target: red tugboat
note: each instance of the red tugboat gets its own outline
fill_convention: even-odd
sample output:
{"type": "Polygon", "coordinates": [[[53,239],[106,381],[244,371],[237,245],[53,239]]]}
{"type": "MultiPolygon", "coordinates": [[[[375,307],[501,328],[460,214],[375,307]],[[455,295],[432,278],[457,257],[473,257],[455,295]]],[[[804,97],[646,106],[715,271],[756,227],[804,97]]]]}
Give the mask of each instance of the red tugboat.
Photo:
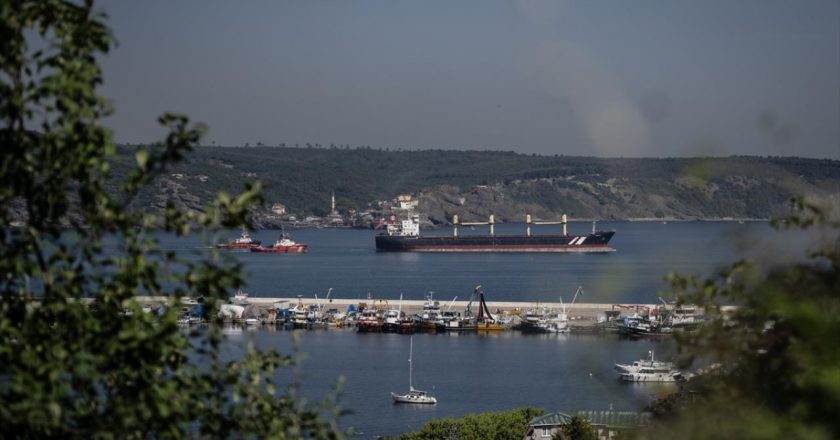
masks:
{"type": "Polygon", "coordinates": [[[305,253],[308,247],[308,244],[298,243],[293,240],[285,233],[281,233],[280,239],[275,242],[273,246],[267,247],[261,246],[250,247],[251,252],[266,253],[305,253]]]}
{"type": "Polygon", "coordinates": [[[238,238],[233,241],[226,243],[220,243],[215,245],[216,248],[225,249],[250,249],[255,247],[260,246],[261,242],[259,240],[255,240],[250,237],[247,230],[243,229],[242,235],[238,238]]]}

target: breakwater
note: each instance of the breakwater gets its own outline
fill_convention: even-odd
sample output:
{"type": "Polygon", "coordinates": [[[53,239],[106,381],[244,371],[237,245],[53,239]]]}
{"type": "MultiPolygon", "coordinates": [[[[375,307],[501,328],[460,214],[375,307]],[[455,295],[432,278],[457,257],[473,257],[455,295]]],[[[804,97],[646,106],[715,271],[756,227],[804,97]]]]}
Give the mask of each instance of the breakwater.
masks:
{"type": "MultiPolygon", "coordinates": [[[[518,315],[534,309],[566,310],[571,325],[583,326],[594,323],[607,312],[619,312],[653,310],[663,304],[636,304],[576,303],[511,301],[486,301],[487,307],[491,312],[518,315]]],[[[278,307],[285,308],[300,304],[305,306],[316,305],[325,310],[335,309],[341,313],[351,308],[373,308],[381,310],[392,309],[399,309],[406,315],[420,314],[427,303],[425,300],[349,299],[339,298],[321,299],[297,297],[250,297],[247,304],[256,308],[259,314],[278,307]]],[[[462,313],[470,303],[456,300],[457,301],[437,301],[441,310],[451,310],[462,313]]],[[[168,303],[168,297],[145,296],[136,298],[140,304],[154,306],[168,303]]],[[[478,306],[478,301],[473,301],[471,306],[475,311],[478,306]]]]}
{"type": "MultiPolygon", "coordinates": [[[[332,298],[328,300],[324,299],[289,297],[249,297],[249,304],[268,310],[278,304],[297,304],[299,301],[306,305],[314,304],[321,305],[326,309],[336,308],[345,310],[350,306],[365,305],[369,307],[383,308],[400,308],[407,314],[413,314],[421,312],[426,301],[422,300],[353,299],[332,298]]],[[[566,303],[565,307],[569,316],[578,316],[582,318],[594,318],[606,311],[633,308],[655,308],[662,304],[625,304],[621,305],[602,303],[566,303]]],[[[487,306],[491,311],[508,312],[522,311],[537,308],[562,309],[564,304],[556,302],[512,301],[487,301],[487,306]]],[[[152,296],[136,297],[140,304],[156,305],[168,303],[168,297],[152,296]]],[[[442,300],[438,302],[442,309],[451,309],[460,311],[466,308],[468,301],[446,301],[442,300]]],[[[477,307],[478,301],[473,301],[473,307],[477,307]]]]}

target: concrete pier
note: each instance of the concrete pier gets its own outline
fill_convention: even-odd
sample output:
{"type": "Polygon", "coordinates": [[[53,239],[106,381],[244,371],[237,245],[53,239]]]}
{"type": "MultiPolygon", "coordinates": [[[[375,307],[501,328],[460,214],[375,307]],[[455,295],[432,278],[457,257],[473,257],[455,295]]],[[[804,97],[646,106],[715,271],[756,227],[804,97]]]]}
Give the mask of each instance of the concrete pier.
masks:
{"type": "MultiPolygon", "coordinates": [[[[334,309],[345,312],[350,305],[358,306],[364,303],[367,307],[390,308],[400,308],[400,299],[355,299],[333,298],[326,300],[320,298],[316,301],[313,297],[292,298],[284,297],[249,297],[249,303],[260,307],[269,308],[276,303],[283,303],[296,304],[299,300],[306,304],[322,304],[325,310],[334,309]]],[[[580,303],[570,304],[566,303],[565,307],[568,315],[572,321],[592,322],[603,312],[611,310],[622,310],[622,314],[632,313],[632,310],[625,307],[638,307],[641,311],[645,308],[655,309],[658,304],[625,304],[623,310],[611,304],[601,303],[580,303]]],[[[536,308],[562,309],[562,305],[558,302],[535,302],[487,301],[488,308],[492,313],[503,312],[515,313],[519,312],[523,314],[528,310],[536,308]]],[[[402,300],[402,309],[408,316],[422,311],[425,300],[402,300]]],[[[463,312],[469,301],[446,301],[442,299],[438,300],[441,310],[445,310],[451,306],[452,310],[463,312]]],[[[137,297],[138,301],[142,304],[162,304],[168,301],[168,297],[137,297]]],[[[477,313],[479,300],[475,300],[472,307],[473,313],[477,313]]]]}

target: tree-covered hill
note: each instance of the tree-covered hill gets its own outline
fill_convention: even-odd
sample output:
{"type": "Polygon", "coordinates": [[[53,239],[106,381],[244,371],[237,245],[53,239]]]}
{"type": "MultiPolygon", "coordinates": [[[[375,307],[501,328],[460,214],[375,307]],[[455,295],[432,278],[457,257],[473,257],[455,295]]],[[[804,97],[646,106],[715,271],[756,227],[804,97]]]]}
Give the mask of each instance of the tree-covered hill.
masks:
{"type": "MultiPolygon", "coordinates": [[[[422,212],[435,222],[447,222],[454,213],[464,218],[481,218],[492,212],[502,221],[521,221],[526,212],[546,219],[566,213],[574,217],[623,218],[764,218],[785,213],[788,199],[795,195],[806,195],[829,205],[840,205],[840,161],[781,157],[756,157],[633,159],[527,155],[500,151],[458,151],[442,150],[396,151],[369,149],[258,147],[199,147],[182,163],[157,180],[156,185],[138,200],[144,207],[155,210],[171,200],[184,209],[196,209],[219,190],[238,191],[246,181],[261,180],[265,186],[266,211],[273,203],[283,203],[290,213],[298,215],[323,215],[328,212],[331,193],[335,192],[339,211],[366,210],[371,202],[391,199],[401,193],[419,194],[422,212]]],[[[118,178],[133,158],[132,147],[123,147],[124,160],[114,166],[118,178]]]]}

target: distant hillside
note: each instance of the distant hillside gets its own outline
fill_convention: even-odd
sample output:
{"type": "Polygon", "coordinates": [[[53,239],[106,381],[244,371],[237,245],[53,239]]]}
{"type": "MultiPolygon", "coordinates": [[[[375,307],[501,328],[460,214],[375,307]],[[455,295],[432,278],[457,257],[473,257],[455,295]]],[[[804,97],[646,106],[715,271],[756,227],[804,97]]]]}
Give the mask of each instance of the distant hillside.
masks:
{"type": "MultiPolygon", "coordinates": [[[[604,159],[587,157],[541,156],[492,151],[391,151],[367,149],[339,149],[248,147],[199,147],[187,160],[156,181],[154,186],[139,199],[138,203],[150,210],[160,209],[167,201],[173,201],[183,209],[198,209],[219,190],[239,191],[247,180],[259,180],[264,183],[267,206],[254,214],[258,221],[273,203],[283,203],[290,213],[298,215],[325,215],[329,210],[330,193],[334,190],[339,211],[366,210],[372,201],[391,199],[402,192],[420,195],[420,210],[436,223],[448,222],[454,213],[465,219],[483,218],[492,211],[501,221],[521,221],[527,212],[541,218],[554,218],[563,213],[579,218],[595,217],[605,219],[648,218],[708,219],[715,218],[766,218],[788,212],[787,200],[794,195],[806,195],[834,206],[840,206],[840,161],[793,158],[730,157],[724,158],[656,159],[604,159]]],[[[133,160],[129,148],[125,146],[126,159],[114,165],[116,178],[125,173],[133,160]]]]}

